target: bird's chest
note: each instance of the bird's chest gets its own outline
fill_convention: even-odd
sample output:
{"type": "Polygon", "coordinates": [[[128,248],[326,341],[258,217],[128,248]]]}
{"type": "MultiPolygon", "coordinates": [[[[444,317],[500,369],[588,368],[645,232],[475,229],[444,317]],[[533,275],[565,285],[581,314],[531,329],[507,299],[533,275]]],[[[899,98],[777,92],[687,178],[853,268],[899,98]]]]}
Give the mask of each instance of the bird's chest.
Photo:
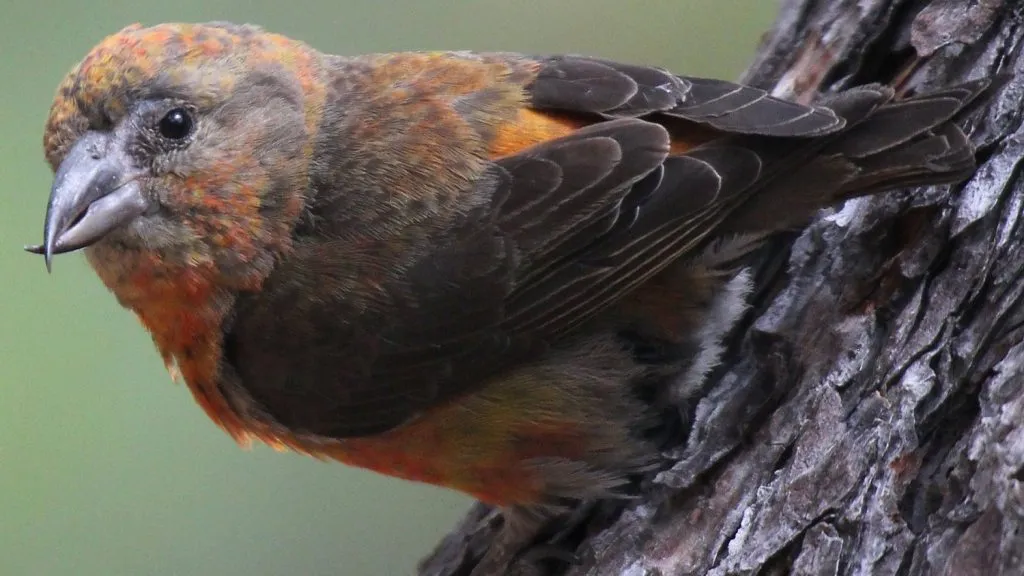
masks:
{"type": "Polygon", "coordinates": [[[133,309],[144,326],[150,333],[172,377],[180,376],[185,382],[197,402],[214,422],[237,440],[242,440],[245,435],[245,424],[231,407],[219,386],[222,358],[221,327],[224,315],[217,306],[207,302],[183,302],[179,300],[168,299],[135,304],[133,309]]]}
{"type": "Polygon", "coordinates": [[[237,440],[243,440],[246,435],[245,424],[230,406],[218,386],[222,361],[222,327],[231,306],[231,295],[219,288],[201,269],[162,270],[156,267],[137,265],[126,271],[94,266],[101,278],[117,297],[120,303],[134,312],[151,337],[172,377],[183,379],[196,400],[212,420],[237,440]]]}

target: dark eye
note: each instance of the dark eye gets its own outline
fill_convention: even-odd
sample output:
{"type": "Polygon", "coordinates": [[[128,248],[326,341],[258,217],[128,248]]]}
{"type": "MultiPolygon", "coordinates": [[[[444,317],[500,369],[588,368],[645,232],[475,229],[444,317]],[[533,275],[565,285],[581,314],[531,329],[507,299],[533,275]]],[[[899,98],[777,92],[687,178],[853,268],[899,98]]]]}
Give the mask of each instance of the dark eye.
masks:
{"type": "Polygon", "coordinates": [[[158,127],[161,136],[170,140],[181,140],[189,136],[193,128],[193,121],[188,111],[182,108],[176,108],[169,111],[159,122],[158,127]]]}

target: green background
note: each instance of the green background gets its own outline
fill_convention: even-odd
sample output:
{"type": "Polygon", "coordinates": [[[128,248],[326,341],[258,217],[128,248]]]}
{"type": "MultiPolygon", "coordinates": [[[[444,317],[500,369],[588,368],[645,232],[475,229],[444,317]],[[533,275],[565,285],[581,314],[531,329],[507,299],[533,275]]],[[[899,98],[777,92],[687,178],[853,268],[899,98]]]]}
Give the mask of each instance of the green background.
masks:
{"type": "Polygon", "coordinates": [[[0,323],[0,576],[43,575],[337,575],[406,574],[465,510],[469,501],[458,494],[261,447],[243,451],[206,419],[183,386],[171,383],[148,337],[131,314],[118,307],[78,254],[56,258],[53,275],[47,275],[41,259],[21,252],[21,245],[39,241],[51,175],[41,155],[41,132],[55,87],[66,71],[100,39],[132,22],[228,20],[249,22],[304,40],[325,52],[348,53],[410,49],[463,49],[582,53],[664,66],[682,73],[735,78],[744,67],[777,7],[773,0],[532,0],[272,1],[268,0],[63,2],[0,0],[0,323]]]}

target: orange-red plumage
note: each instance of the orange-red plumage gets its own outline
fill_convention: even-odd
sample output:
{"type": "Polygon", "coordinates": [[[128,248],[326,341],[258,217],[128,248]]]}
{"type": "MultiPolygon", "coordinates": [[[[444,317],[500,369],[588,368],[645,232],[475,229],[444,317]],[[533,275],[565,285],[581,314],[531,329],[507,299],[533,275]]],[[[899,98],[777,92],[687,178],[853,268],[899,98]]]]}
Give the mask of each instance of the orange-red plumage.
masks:
{"type": "Polygon", "coordinates": [[[493,138],[488,147],[488,151],[491,158],[497,158],[514,154],[536,144],[557,138],[566,136],[591,122],[573,118],[549,112],[533,110],[528,108],[520,108],[512,119],[497,126],[493,138]]]}

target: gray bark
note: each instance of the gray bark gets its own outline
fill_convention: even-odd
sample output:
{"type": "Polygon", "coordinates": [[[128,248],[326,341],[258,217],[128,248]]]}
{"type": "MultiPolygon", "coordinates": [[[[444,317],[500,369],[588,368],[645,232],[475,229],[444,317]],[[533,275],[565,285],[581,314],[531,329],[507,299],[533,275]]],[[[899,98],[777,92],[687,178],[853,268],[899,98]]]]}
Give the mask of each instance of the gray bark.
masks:
{"type": "MultiPolygon", "coordinates": [[[[1015,77],[963,122],[979,148],[980,168],[970,182],[952,187],[922,188],[853,201],[817,220],[791,243],[777,246],[775,267],[763,266],[751,317],[733,335],[728,360],[700,392],[688,437],[672,469],[659,475],[653,487],[616,517],[592,510],[591,533],[575,549],[581,563],[556,570],[571,575],[672,574],[1020,575],[1024,573],[1024,247],[1021,230],[1024,192],[1018,169],[1024,146],[1020,112],[1024,81],[1015,77]]],[[[915,57],[921,62],[906,79],[909,87],[935,87],[1024,67],[1019,51],[1024,32],[1024,2],[1002,0],[784,0],[777,21],[743,80],[804,101],[815,93],[871,82],[893,82],[915,57]]],[[[463,574],[486,547],[500,522],[487,508],[478,504],[420,567],[422,574],[463,574]]]]}

